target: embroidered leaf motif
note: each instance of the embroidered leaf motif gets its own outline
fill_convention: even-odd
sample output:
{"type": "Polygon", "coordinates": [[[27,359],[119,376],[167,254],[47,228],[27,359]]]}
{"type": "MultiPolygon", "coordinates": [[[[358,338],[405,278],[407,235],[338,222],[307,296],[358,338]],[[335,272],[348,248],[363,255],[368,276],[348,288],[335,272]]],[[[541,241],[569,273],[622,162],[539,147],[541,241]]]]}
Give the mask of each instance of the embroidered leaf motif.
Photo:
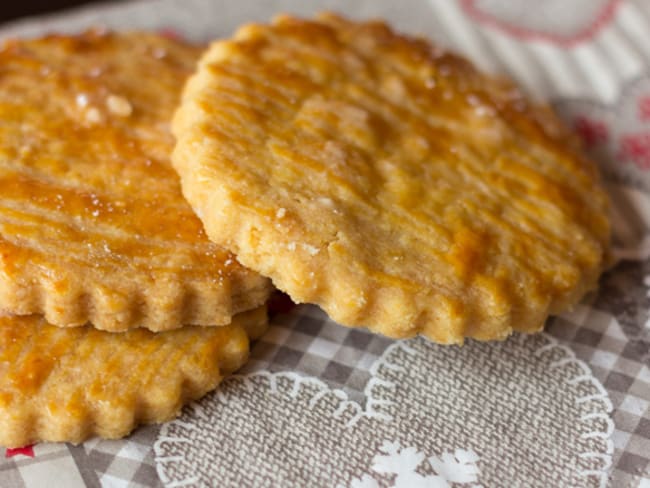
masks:
{"type": "Polygon", "coordinates": [[[440,457],[432,456],[428,459],[430,464],[435,471],[445,479],[451,482],[458,483],[471,483],[477,481],[479,470],[475,463],[478,461],[478,457],[473,451],[469,450],[456,449],[453,454],[448,452],[442,454],[440,457]]]}
{"type": "MultiPolygon", "coordinates": [[[[479,471],[475,464],[479,457],[473,452],[459,449],[454,452],[443,453],[440,457],[433,456],[428,460],[437,474],[423,475],[417,472],[426,456],[414,447],[408,447],[402,448],[399,442],[393,442],[385,441],[379,449],[380,453],[374,456],[371,469],[384,476],[394,475],[392,488],[451,488],[453,483],[471,483],[476,482],[479,471]]],[[[361,479],[352,480],[351,488],[379,488],[379,483],[373,478],[365,474],[361,479]]]]}
{"type": "Polygon", "coordinates": [[[405,475],[415,472],[420,464],[426,456],[413,447],[402,449],[399,443],[385,442],[379,449],[384,455],[377,454],[373,459],[372,469],[378,473],[387,474],[405,475]]]}

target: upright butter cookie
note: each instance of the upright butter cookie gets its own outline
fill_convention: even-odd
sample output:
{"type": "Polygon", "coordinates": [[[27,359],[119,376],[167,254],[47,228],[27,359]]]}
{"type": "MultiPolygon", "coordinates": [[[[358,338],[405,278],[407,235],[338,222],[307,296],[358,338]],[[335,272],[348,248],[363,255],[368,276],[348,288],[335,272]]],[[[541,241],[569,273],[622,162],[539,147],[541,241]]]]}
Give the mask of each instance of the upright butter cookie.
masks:
{"type": "Polygon", "coordinates": [[[269,25],[246,25],[232,39],[215,42],[203,56],[197,72],[188,82],[172,127],[178,141],[172,159],[182,179],[183,192],[203,222],[210,239],[236,253],[243,264],[267,276],[296,301],[317,303],[334,319],[346,325],[366,327],[392,337],[408,337],[420,333],[439,343],[461,343],[465,337],[502,340],[513,331],[539,331],[549,313],[556,313],[574,304],[595,285],[607,259],[610,234],[607,198],[594,165],[583,156],[573,138],[548,108],[530,103],[511,83],[481,74],[469,62],[421,40],[396,34],[382,22],[355,23],[333,15],[320,15],[315,21],[282,16],[269,25]]]}
{"type": "Polygon", "coordinates": [[[97,330],[89,325],[75,328],[59,328],[46,323],[40,316],[0,317],[0,446],[16,447],[40,441],[67,441],[77,443],[93,435],[109,438],[125,437],[137,424],[163,422],[174,418],[185,403],[198,398],[216,387],[224,375],[240,368],[248,358],[249,348],[248,336],[255,337],[266,327],[267,321],[265,306],[234,316],[230,325],[219,327],[187,326],[177,330],[155,333],[142,329],[113,333],[97,330]]]}
{"type": "Polygon", "coordinates": [[[269,281],[237,263],[233,255],[207,240],[202,225],[182,196],[178,178],[168,159],[174,144],[169,126],[172,113],[178,103],[183,82],[192,71],[201,49],[148,33],[117,34],[93,31],[77,36],[51,36],[34,40],[10,40],[0,48],[0,311],[19,314],[44,313],[48,322],[60,326],[78,326],[90,321],[98,328],[115,332],[141,326],[155,331],[175,328],[185,324],[227,324],[233,314],[261,305],[269,295],[269,281]]]}

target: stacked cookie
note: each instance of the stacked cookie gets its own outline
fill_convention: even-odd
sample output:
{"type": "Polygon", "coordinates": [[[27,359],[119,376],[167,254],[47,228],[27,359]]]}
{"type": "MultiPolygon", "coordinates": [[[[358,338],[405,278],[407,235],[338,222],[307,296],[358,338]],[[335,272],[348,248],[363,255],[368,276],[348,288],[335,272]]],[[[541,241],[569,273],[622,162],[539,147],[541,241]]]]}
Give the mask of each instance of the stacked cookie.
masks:
{"type": "Polygon", "coordinates": [[[197,217],[183,198],[169,157],[174,143],[168,126],[184,82],[197,61],[201,49],[152,34],[112,34],[94,31],[75,37],[51,36],[37,40],[7,42],[0,56],[0,307],[6,315],[0,319],[0,445],[17,446],[40,440],[79,442],[89,436],[118,437],[128,434],[138,422],[162,422],[175,417],[184,403],[214,389],[223,375],[242,367],[249,354],[248,338],[260,336],[267,324],[265,303],[271,289],[269,280],[241,266],[232,254],[208,240],[197,217]]]}
{"type": "Polygon", "coordinates": [[[483,75],[466,61],[420,40],[398,35],[380,22],[356,23],[328,14],[311,21],[282,16],[270,24],[243,26],[231,39],[214,42],[207,51],[152,34],[91,32],[75,37],[52,36],[37,40],[7,42],[0,55],[0,307],[7,315],[0,320],[0,444],[14,446],[39,440],[80,441],[92,434],[119,438],[140,422],[161,422],[177,414],[182,404],[214,388],[223,374],[240,368],[248,355],[248,339],[263,333],[270,280],[298,302],[316,303],[342,325],[363,327],[396,338],[421,334],[439,343],[462,343],[464,338],[503,339],[514,331],[539,332],[547,316],[575,304],[596,282],[608,260],[608,202],[594,165],[583,157],[575,140],[548,108],[528,102],[509,82],[483,75]]]}

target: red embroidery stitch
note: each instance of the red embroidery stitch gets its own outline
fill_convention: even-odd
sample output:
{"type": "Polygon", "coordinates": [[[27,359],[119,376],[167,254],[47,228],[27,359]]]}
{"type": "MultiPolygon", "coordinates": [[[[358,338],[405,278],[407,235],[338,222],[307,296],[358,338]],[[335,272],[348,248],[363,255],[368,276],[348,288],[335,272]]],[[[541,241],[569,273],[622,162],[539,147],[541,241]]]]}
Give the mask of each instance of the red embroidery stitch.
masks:
{"type": "Polygon", "coordinates": [[[645,170],[650,169],[650,132],[642,132],[623,135],[620,140],[620,157],[625,160],[631,161],[640,169],[645,170]]]}
{"type": "Polygon", "coordinates": [[[604,7],[591,24],[584,29],[574,34],[568,36],[531,29],[506,22],[480,9],[476,0],[460,0],[462,9],[473,19],[487,26],[499,29],[517,38],[526,40],[551,42],[564,47],[571,47],[588,40],[594,37],[600,30],[612,20],[619,4],[621,4],[623,0],[610,0],[604,7]]]}
{"type": "Polygon", "coordinates": [[[609,135],[607,127],[603,122],[590,119],[583,116],[575,118],[574,125],[575,130],[588,148],[598,144],[607,142],[609,135]]]}
{"type": "Polygon", "coordinates": [[[157,31],[162,36],[172,40],[182,40],[182,36],[179,33],[179,32],[172,28],[163,28],[157,31]]]}
{"type": "Polygon", "coordinates": [[[7,448],[5,454],[5,458],[11,458],[15,456],[20,455],[33,458],[35,455],[33,449],[33,445],[26,446],[17,448],[10,449],[12,448],[7,448]]]}
{"type": "Polygon", "coordinates": [[[647,95],[640,98],[638,102],[638,116],[640,120],[645,122],[650,121],[650,95],[647,95]]]}

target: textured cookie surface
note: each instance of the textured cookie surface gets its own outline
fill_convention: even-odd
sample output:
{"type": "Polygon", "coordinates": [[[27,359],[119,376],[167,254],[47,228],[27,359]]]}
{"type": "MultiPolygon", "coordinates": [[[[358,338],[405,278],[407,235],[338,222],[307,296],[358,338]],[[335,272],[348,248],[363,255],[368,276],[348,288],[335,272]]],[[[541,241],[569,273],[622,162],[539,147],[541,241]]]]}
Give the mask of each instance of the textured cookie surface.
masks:
{"type": "Polygon", "coordinates": [[[181,176],[184,194],[203,221],[209,238],[235,252],[244,264],[268,276],[296,301],[318,303],[334,320],[400,338],[421,333],[441,343],[461,343],[464,337],[499,340],[515,330],[540,331],[546,316],[572,304],[595,285],[607,255],[609,241],[608,202],[595,168],[549,109],[531,104],[509,82],[485,76],[463,59],[440,50],[422,40],[400,36],[380,22],[355,23],[329,14],[312,21],[279,16],[271,25],[247,25],[231,39],[214,43],[200,61],[198,72],[190,78],[172,126],[178,142],[171,160],[181,176]]]}
{"type": "Polygon", "coordinates": [[[242,367],[249,353],[247,332],[259,333],[267,323],[265,306],[235,316],[230,325],[219,327],[188,326],[180,329],[156,333],[141,328],[121,333],[111,333],[88,326],[73,328],[59,328],[46,323],[40,316],[0,317],[0,445],[13,447],[41,441],[68,441],[77,443],[93,435],[109,438],[125,437],[138,423],[164,422],[176,416],[186,402],[200,397],[217,386],[224,375],[242,367]]]}
{"type": "Polygon", "coordinates": [[[207,240],[200,223],[182,196],[178,178],[168,159],[174,144],[169,125],[186,77],[193,71],[200,48],[145,33],[118,34],[90,32],[76,37],[54,36],[28,41],[8,41],[0,50],[0,310],[18,314],[44,313],[50,323],[61,326],[80,325],[90,321],[98,328],[115,331],[141,326],[154,330],[170,329],[185,324],[211,325],[229,323],[232,314],[261,305],[268,295],[269,281],[239,265],[231,254],[207,240]]]}

